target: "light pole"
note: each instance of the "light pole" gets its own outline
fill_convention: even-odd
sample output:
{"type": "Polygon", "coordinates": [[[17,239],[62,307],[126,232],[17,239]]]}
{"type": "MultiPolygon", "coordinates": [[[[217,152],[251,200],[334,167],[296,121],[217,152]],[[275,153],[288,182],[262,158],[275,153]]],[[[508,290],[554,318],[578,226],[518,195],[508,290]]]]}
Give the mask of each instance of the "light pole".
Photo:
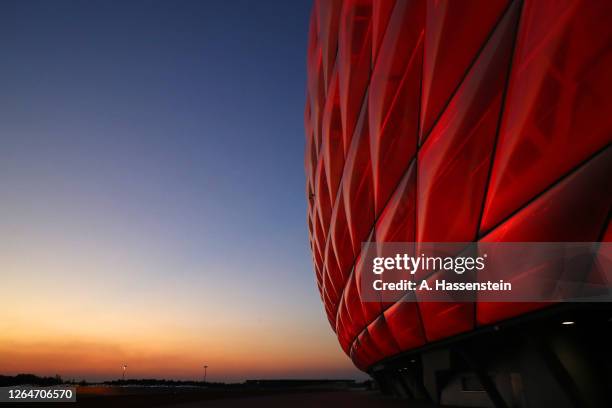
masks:
{"type": "Polygon", "coordinates": [[[207,375],[207,371],[208,365],[204,365],[203,368],[204,366],[204,383],[206,383],[207,375]]]}
{"type": "Polygon", "coordinates": [[[125,375],[127,367],[127,364],[123,364],[122,367],[123,372],[122,375],[122,379],[124,382],[125,378],[125,375]]]}

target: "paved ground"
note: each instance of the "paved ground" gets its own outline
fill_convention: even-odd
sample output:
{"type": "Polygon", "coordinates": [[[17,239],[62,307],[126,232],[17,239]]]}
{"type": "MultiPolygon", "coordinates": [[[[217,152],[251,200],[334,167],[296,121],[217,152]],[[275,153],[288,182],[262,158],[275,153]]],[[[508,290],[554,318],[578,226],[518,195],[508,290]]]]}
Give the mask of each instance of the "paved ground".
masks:
{"type": "MultiPolygon", "coordinates": [[[[152,388],[138,387],[134,388],[112,387],[87,387],[77,391],[77,403],[53,403],[54,407],[82,407],[89,408],[108,407],[119,408],[123,407],[138,408],[150,407],[171,408],[231,408],[235,407],[262,408],[286,407],[291,408],[315,407],[320,408],[341,408],[348,407],[352,408],[371,407],[393,408],[397,407],[414,408],[432,408],[436,406],[430,404],[413,402],[384,396],[376,391],[372,391],[345,389],[321,389],[299,390],[292,389],[260,390],[249,389],[235,390],[215,390],[180,388],[152,388]]],[[[40,403],[19,403],[20,408],[32,407],[40,408],[40,403]]],[[[6,406],[1,404],[0,408],[6,406]]]]}
{"type": "Polygon", "coordinates": [[[294,408],[329,407],[336,408],[349,407],[353,408],[370,407],[381,407],[385,408],[406,407],[412,407],[416,408],[420,405],[409,405],[406,401],[385,397],[376,392],[360,391],[330,391],[326,392],[313,392],[238,398],[229,398],[218,400],[196,402],[178,405],[173,405],[174,408],[194,408],[198,407],[223,408],[245,407],[254,408],[287,407],[294,408]]]}

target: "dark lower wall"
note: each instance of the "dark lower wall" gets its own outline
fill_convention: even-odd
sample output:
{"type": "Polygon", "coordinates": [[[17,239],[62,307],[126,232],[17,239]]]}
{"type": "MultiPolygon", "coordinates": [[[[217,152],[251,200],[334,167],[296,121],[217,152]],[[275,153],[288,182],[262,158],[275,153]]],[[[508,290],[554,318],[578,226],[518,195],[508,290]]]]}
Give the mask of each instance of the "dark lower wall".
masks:
{"type": "Polygon", "coordinates": [[[444,405],[484,407],[612,407],[612,304],[573,304],[553,308],[544,312],[514,320],[473,335],[448,341],[416,352],[389,359],[371,370],[371,374],[383,392],[410,399],[427,400],[444,405]]]}

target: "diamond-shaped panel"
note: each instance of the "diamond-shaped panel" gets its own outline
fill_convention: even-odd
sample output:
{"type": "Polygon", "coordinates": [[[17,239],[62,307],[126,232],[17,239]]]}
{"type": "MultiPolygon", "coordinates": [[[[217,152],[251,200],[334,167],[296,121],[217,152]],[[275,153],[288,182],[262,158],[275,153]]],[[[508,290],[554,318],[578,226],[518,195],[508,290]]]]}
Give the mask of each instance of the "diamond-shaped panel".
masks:
{"type": "MultiPolygon", "coordinates": [[[[328,318],[343,349],[360,369],[366,370],[381,359],[546,306],[541,303],[437,303],[405,298],[395,302],[363,302],[358,282],[367,267],[361,258],[363,242],[370,250],[382,242],[469,241],[612,241],[608,218],[612,207],[612,115],[611,83],[612,3],[603,1],[475,0],[364,0],[316,1],[312,14],[307,55],[307,98],[304,112],[307,223],[316,279],[328,318]]],[[[589,279],[598,282],[609,278],[595,265],[589,279]]],[[[517,279],[529,272],[516,270],[517,279]]]]}

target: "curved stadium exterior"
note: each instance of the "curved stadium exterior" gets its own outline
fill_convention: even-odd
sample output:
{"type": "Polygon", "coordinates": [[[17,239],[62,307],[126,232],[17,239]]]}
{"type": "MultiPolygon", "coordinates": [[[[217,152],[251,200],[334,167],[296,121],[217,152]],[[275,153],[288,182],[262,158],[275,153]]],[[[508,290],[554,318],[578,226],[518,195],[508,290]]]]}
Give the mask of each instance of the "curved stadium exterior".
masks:
{"type": "Polygon", "coordinates": [[[327,316],[343,350],[358,368],[372,374],[383,390],[410,397],[477,406],[522,406],[521,401],[542,406],[594,406],[609,397],[596,384],[610,382],[610,316],[610,305],[553,305],[546,303],[493,303],[361,302],[358,280],[362,242],[592,242],[612,240],[610,225],[612,158],[612,51],[612,4],[604,1],[493,0],[489,1],[413,1],[323,0],[313,3],[307,57],[306,145],[305,160],[309,234],[316,279],[327,316]],[[582,318],[581,335],[560,325],[560,320],[582,318]],[[582,363],[581,371],[571,370],[575,361],[582,363]]]}

